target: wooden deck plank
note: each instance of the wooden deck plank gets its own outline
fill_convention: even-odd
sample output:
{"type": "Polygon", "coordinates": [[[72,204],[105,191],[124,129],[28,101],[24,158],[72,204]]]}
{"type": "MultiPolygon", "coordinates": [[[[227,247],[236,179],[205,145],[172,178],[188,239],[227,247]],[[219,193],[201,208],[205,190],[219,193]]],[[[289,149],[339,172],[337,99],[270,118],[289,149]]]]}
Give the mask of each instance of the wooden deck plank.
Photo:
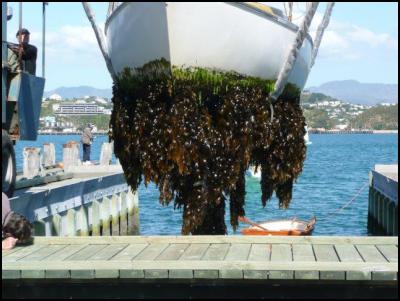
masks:
{"type": "Polygon", "coordinates": [[[226,268],[219,269],[219,278],[224,279],[242,279],[244,278],[243,274],[243,270],[239,269],[229,268],[230,267],[226,268]]]}
{"type": "Polygon", "coordinates": [[[364,261],[357,250],[354,245],[347,244],[343,245],[344,244],[339,244],[334,246],[340,261],[343,262],[362,262],[364,261]]]}
{"type": "MultiPolygon", "coordinates": [[[[355,245],[356,248],[365,262],[381,262],[386,263],[387,261],[384,257],[374,245],[355,245]]],[[[352,271],[350,272],[346,272],[346,280],[372,280],[372,271],[352,271]]],[[[378,276],[383,273],[376,273],[378,276]]],[[[377,277],[376,275],[375,278],[377,277]]]]}
{"type": "MultiPolygon", "coordinates": [[[[339,258],[338,258],[333,245],[314,244],[312,247],[316,258],[317,262],[321,263],[324,262],[340,262],[339,258]]],[[[320,271],[320,279],[323,280],[345,280],[345,270],[340,271],[334,270],[330,271],[320,271]]]]}
{"type": "Polygon", "coordinates": [[[219,277],[219,271],[217,270],[213,270],[209,269],[205,270],[200,269],[198,270],[194,270],[194,278],[197,279],[218,279],[219,277]]]}
{"type": "Polygon", "coordinates": [[[81,250],[87,247],[89,245],[84,244],[82,245],[66,245],[66,248],[60,250],[56,252],[45,258],[44,259],[43,261],[59,261],[64,260],[69,257],[81,250]]]}
{"type": "Polygon", "coordinates": [[[3,257],[2,258],[2,262],[12,262],[17,261],[43,248],[47,248],[46,247],[45,245],[29,245],[31,246],[24,247],[17,251],[9,254],[3,257]]]}
{"type": "Polygon", "coordinates": [[[398,262],[398,247],[394,245],[378,245],[376,246],[379,250],[385,257],[389,262],[398,262]]]}
{"type": "MultiPolygon", "coordinates": [[[[233,262],[239,260],[243,260],[241,261],[247,260],[250,251],[251,245],[252,244],[231,243],[233,244],[230,244],[225,256],[223,260],[227,262],[233,262]]],[[[234,268],[235,267],[226,267],[228,268],[223,268],[219,269],[219,278],[224,279],[243,279],[243,270],[234,268]]]]}
{"type": "Polygon", "coordinates": [[[8,270],[3,268],[2,271],[2,279],[20,279],[21,277],[21,271],[19,270],[8,270]]]}
{"type": "Polygon", "coordinates": [[[108,246],[104,244],[102,245],[89,245],[75,253],[69,257],[64,260],[68,261],[82,261],[86,260],[98,252],[108,246]]]}
{"type": "Polygon", "coordinates": [[[19,250],[24,247],[17,246],[12,249],[8,250],[2,250],[2,257],[6,256],[19,250]]]}
{"type": "Polygon", "coordinates": [[[202,259],[203,260],[223,260],[225,257],[228,250],[230,246],[229,244],[211,244],[205,253],[202,259]]]}
{"type": "Polygon", "coordinates": [[[333,245],[313,245],[313,249],[315,254],[316,260],[319,262],[338,262],[340,261],[339,258],[338,258],[333,245]]]}
{"type": "Polygon", "coordinates": [[[168,270],[166,269],[145,269],[144,271],[144,275],[146,279],[167,279],[168,277],[168,270]]]}
{"type": "Polygon", "coordinates": [[[149,244],[146,248],[142,250],[142,252],[137,255],[134,259],[135,261],[140,260],[154,260],[160,253],[166,249],[169,245],[168,243],[156,243],[152,244],[149,244]]]}
{"type": "MultiPolygon", "coordinates": [[[[314,262],[316,261],[313,250],[312,245],[308,244],[292,244],[293,261],[300,262],[314,262]]],[[[301,271],[295,270],[294,275],[295,279],[319,279],[319,271],[305,271],[299,270],[301,271]]]]}
{"type": "Polygon", "coordinates": [[[251,246],[251,244],[231,244],[229,249],[224,259],[225,261],[230,260],[247,260],[248,258],[251,246]]]}
{"type": "Polygon", "coordinates": [[[170,260],[170,261],[141,260],[135,261],[78,261],[60,261],[48,262],[44,268],[43,261],[34,261],[24,262],[20,261],[12,262],[3,262],[2,266],[3,270],[57,270],[61,269],[70,270],[102,270],[106,269],[133,270],[155,269],[164,270],[179,270],[183,269],[200,270],[216,270],[227,269],[250,270],[263,270],[270,271],[279,270],[288,271],[298,270],[341,271],[347,270],[352,271],[361,271],[365,270],[377,272],[384,270],[390,272],[397,272],[399,266],[395,263],[361,262],[354,263],[334,262],[296,262],[278,261],[274,262],[270,261],[229,261],[215,260],[209,261],[205,260],[189,261],[170,260]]]}
{"type": "Polygon", "coordinates": [[[169,278],[172,279],[190,279],[194,278],[194,274],[193,270],[189,269],[181,269],[177,270],[170,270],[169,273],[169,278]]]}
{"type": "Polygon", "coordinates": [[[142,270],[131,269],[131,270],[126,269],[124,270],[120,270],[120,278],[138,279],[142,279],[146,276],[144,276],[144,271],[142,270]]]}
{"type": "Polygon", "coordinates": [[[372,280],[379,281],[397,281],[398,279],[398,273],[396,272],[372,272],[372,280]]]}
{"type": "Polygon", "coordinates": [[[80,270],[71,270],[71,279],[94,279],[95,277],[95,270],[91,269],[87,270],[83,269],[78,269],[80,270]]]}
{"type": "Polygon", "coordinates": [[[325,244],[329,245],[340,244],[353,244],[398,245],[398,237],[375,237],[371,236],[361,237],[343,237],[321,236],[265,236],[232,236],[194,235],[192,236],[120,236],[76,237],[35,237],[35,244],[98,244],[121,243],[127,243],[129,244],[138,243],[208,243],[212,244],[233,243],[249,243],[290,244],[294,243],[305,244],[325,244]]]}
{"type": "Polygon", "coordinates": [[[179,259],[180,260],[200,260],[203,256],[206,251],[209,247],[209,244],[190,244],[190,245],[185,251],[179,259]]]}
{"type": "Polygon", "coordinates": [[[271,261],[286,261],[290,262],[293,261],[291,245],[289,244],[272,244],[271,253],[271,261]]]}
{"type": "Polygon", "coordinates": [[[268,279],[269,271],[263,270],[244,270],[243,273],[243,278],[246,279],[268,279]]]}
{"type": "Polygon", "coordinates": [[[144,249],[148,246],[148,244],[144,244],[143,243],[139,244],[131,244],[119,253],[110,259],[110,260],[114,261],[115,260],[125,260],[129,261],[133,259],[144,249]]]}
{"type": "Polygon", "coordinates": [[[380,251],[373,245],[356,245],[356,247],[359,252],[363,258],[365,262],[387,262],[386,258],[382,255],[380,251]]]}
{"type": "MultiPolygon", "coordinates": [[[[125,244],[111,244],[113,245],[109,245],[103,249],[96,253],[92,256],[87,259],[89,260],[108,260],[123,250],[129,245],[125,244]]],[[[103,275],[102,278],[104,278],[103,275]]]]}
{"type": "MultiPolygon", "coordinates": [[[[293,261],[291,244],[272,244],[271,253],[271,262],[278,262],[276,261],[285,262],[291,262],[293,261]]],[[[288,270],[279,269],[277,270],[273,270],[269,272],[269,278],[272,279],[293,279],[294,275],[294,271],[292,269],[288,270]]]]}
{"type": "Polygon", "coordinates": [[[293,260],[294,261],[316,261],[313,251],[312,246],[308,244],[294,244],[293,246],[292,244],[293,260]]]}
{"type": "Polygon", "coordinates": [[[24,279],[41,279],[45,278],[45,270],[43,269],[37,269],[33,270],[21,270],[21,278],[24,279]]]}
{"type": "Polygon", "coordinates": [[[53,254],[67,247],[66,245],[51,245],[44,248],[42,248],[21,259],[21,261],[40,261],[53,254]]]}
{"type": "Polygon", "coordinates": [[[61,269],[59,270],[46,270],[45,273],[45,278],[48,279],[67,279],[71,278],[71,273],[69,270],[61,269]]]}
{"type": "Polygon", "coordinates": [[[184,252],[189,246],[189,244],[170,244],[167,248],[160,253],[161,254],[154,259],[156,260],[177,260],[181,257],[184,252]]]}
{"type": "Polygon", "coordinates": [[[248,258],[249,261],[270,261],[270,257],[271,253],[272,245],[268,244],[252,244],[248,258]]]}
{"type": "Polygon", "coordinates": [[[114,279],[119,278],[119,270],[117,269],[105,269],[103,270],[96,270],[95,273],[95,278],[98,279],[114,279]]]}
{"type": "MultiPolygon", "coordinates": [[[[376,246],[386,259],[388,261],[392,263],[398,263],[398,246],[396,245],[376,245],[376,246]]],[[[373,270],[372,275],[372,280],[393,281],[397,281],[398,279],[398,272],[389,271],[383,272],[374,272],[373,270]]]]}

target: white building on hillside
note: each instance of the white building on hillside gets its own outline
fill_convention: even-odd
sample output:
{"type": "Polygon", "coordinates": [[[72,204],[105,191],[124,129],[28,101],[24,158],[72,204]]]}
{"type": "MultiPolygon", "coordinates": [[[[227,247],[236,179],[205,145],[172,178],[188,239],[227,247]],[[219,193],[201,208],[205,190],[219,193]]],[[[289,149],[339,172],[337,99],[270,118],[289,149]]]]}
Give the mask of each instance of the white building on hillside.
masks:
{"type": "Polygon", "coordinates": [[[55,114],[60,115],[93,115],[104,114],[103,109],[104,111],[104,107],[101,107],[94,104],[78,104],[74,103],[76,104],[60,104],[58,108],[54,111],[55,114]]]}
{"type": "Polygon", "coordinates": [[[337,125],[333,128],[340,130],[344,130],[348,128],[348,125],[346,124],[339,124],[337,125]]]}
{"type": "Polygon", "coordinates": [[[107,104],[108,103],[105,99],[100,97],[96,97],[95,100],[95,101],[103,104],[107,104]]]}
{"type": "Polygon", "coordinates": [[[61,101],[64,99],[58,94],[53,94],[48,97],[46,98],[53,100],[61,101]]]}

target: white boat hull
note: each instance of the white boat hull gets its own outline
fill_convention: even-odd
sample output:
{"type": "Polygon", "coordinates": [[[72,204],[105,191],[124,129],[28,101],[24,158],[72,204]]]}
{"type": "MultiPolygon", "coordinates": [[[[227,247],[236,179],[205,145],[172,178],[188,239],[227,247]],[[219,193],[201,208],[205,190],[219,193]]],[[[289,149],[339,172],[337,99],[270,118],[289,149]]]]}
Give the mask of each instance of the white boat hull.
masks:
{"type": "Polygon", "coordinates": [[[256,173],[255,168],[254,166],[249,166],[248,170],[247,171],[248,176],[252,177],[253,178],[261,179],[261,167],[258,168],[256,173]]]}
{"type": "MultiPolygon", "coordinates": [[[[289,231],[294,228],[300,230],[304,231],[306,229],[307,223],[303,222],[287,220],[282,220],[284,221],[276,221],[261,223],[259,225],[264,228],[271,231],[289,231]]],[[[258,228],[256,227],[250,227],[253,228],[258,228]]]]}
{"type": "MultiPolygon", "coordinates": [[[[239,3],[207,2],[194,2],[190,3],[174,2],[125,2],[116,9],[106,22],[106,31],[108,51],[114,69],[118,74],[126,67],[141,67],[145,64],[154,60],[165,58],[174,66],[193,67],[202,67],[227,71],[234,71],[246,75],[275,80],[295,39],[296,31],[293,24],[286,24],[239,3]]],[[[312,42],[310,38],[306,38],[300,51],[294,67],[288,81],[301,89],[304,87],[310,67],[312,47],[312,42]]]]}

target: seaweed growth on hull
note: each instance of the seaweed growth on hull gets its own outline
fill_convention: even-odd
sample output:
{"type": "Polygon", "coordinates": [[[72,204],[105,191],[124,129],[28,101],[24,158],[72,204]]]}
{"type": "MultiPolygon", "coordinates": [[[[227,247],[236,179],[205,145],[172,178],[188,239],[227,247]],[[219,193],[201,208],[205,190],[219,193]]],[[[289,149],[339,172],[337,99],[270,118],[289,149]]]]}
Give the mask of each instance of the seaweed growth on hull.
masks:
{"type": "Polygon", "coordinates": [[[182,234],[227,234],[224,218],[226,197],[230,199],[230,221],[235,230],[238,224],[237,216],[244,215],[245,187],[245,172],[250,164],[260,166],[262,171],[262,201],[263,207],[275,190],[281,207],[287,208],[291,199],[292,185],[302,169],[306,151],[304,140],[305,121],[299,103],[299,91],[288,84],[281,97],[273,106],[273,120],[271,124],[271,104],[265,100],[273,88],[274,82],[232,73],[221,72],[198,68],[182,69],[171,67],[166,60],[157,60],[135,70],[125,69],[113,86],[113,110],[110,122],[110,139],[114,141],[115,154],[119,159],[124,171],[127,183],[136,190],[143,178],[147,186],[149,181],[155,182],[160,192],[160,203],[166,205],[174,201],[174,208],[183,208],[182,234]]]}

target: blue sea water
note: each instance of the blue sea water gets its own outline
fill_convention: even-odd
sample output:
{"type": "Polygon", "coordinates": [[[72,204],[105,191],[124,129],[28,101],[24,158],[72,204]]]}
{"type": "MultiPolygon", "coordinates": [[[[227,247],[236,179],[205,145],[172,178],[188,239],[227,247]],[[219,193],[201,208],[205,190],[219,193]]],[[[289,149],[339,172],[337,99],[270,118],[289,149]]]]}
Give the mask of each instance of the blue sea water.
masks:
{"type": "MultiPolygon", "coordinates": [[[[258,179],[246,177],[246,199],[245,206],[246,216],[250,219],[257,222],[296,217],[300,219],[308,220],[314,215],[318,218],[313,235],[343,235],[362,236],[367,235],[368,192],[368,174],[375,164],[398,164],[398,134],[380,134],[362,135],[358,134],[326,135],[310,134],[311,145],[307,149],[307,155],[302,173],[293,186],[293,197],[288,210],[278,209],[278,201],[275,196],[267,204],[264,209],[261,204],[261,191],[258,179]],[[349,206],[334,215],[331,215],[353,198],[364,185],[365,187],[349,206]]],[[[153,184],[149,184],[147,188],[142,184],[139,189],[140,225],[141,235],[180,235],[182,219],[182,210],[173,210],[173,204],[164,207],[158,203],[159,194],[157,187],[153,184]]],[[[62,136],[40,135],[36,142],[22,141],[16,143],[17,166],[18,170],[22,169],[22,149],[29,146],[40,147],[47,142],[54,142],[56,149],[56,161],[62,161],[62,144],[71,140],[79,141],[79,136],[62,136]]],[[[98,160],[102,142],[108,142],[108,136],[98,136],[92,145],[91,160],[98,160]]],[[[240,235],[239,230],[234,233],[229,223],[229,205],[226,204],[226,223],[228,227],[228,235],[240,235]]],[[[248,226],[241,224],[238,230],[248,226]]]]}

